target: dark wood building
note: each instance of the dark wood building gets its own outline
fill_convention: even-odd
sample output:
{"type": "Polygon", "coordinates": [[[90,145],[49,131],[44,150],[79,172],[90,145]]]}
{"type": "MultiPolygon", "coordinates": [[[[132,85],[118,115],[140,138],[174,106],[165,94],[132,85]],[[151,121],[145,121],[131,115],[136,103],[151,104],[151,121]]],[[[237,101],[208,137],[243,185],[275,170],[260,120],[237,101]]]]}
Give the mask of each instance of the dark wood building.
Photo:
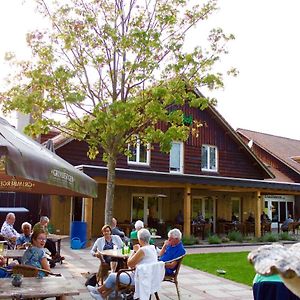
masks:
{"type": "MultiPolygon", "coordinates": [[[[141,219],[150,227],[155,226],[161,228],[162,234],[165,234],[169,224],[174,224],[178,211],[182,210],[184,214],[184,223],[183,230],[185,235],[189,235],[191,231],[191,221],[200,211],[207,220],[212,223],[212,230],[217,231],[218,220],[230,220],[233,214],[243,223],[252,212],[255,217],[255,235],[261,235],[259,217],[264,208],[263,195],[275,195],[279,194],[294,195],[300,195],[300,185],[296,181],[287,183],[274,181],[275,176],[270,168],[243,142],[241,138],[218,112],[212,106],[202,111],[194,108],[184,107],[184,114],[190,120],[200,121],[203,125],[195,135],[191,135],[185,144],[174,140],[170,154],[161,153],[157,145],[153,145],[150,151],[147,147],[139,144],[132,150],[133,156],[129,158],[121,155],[117,161],[114,215],[120,223],[129,223],[137,219],[141,219]]],[[[56,153],[64,159],[71,163],[96,180],[99,184],[98,199],[80,199],[76,198],[71,201],[64,199],[53,199],[52,204],[52,220],[54,224],[61,232],[68,233],[70,222],[75,219],[84,220],[88,222],[89,235],[98,236],[104,221],[104,207],[107,169],[105,164],[102,160],[102,151],[94,161],[87,159],[88,144],[58,135],[53,140],[56,153]]]]}

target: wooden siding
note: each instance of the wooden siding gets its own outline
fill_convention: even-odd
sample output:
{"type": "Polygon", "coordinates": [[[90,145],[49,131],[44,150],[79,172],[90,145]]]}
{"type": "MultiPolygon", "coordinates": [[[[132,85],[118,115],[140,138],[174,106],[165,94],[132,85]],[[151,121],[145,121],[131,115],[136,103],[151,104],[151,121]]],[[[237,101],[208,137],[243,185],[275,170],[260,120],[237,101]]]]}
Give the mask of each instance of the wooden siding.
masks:
{"type": "MultiPolygon", "coordinates": [[[[191,135],[184,146],[184,173],[186,174],[219,176],[239,178],[264,179],[264,172],[253,157],[252,158],[249,154],[232,134],[216,117],[209,108],[203,111],[184,107],[184,113],[188,116],[192,116],[193,120],[197,120],[202,122],[203,126],[199,129],[198,136],[191,135]],[[201,146],[204,144],[212,145],[218,147],[218,172],[201,172],[201,146]]],[[[102,161],[102,153],[101,148],[99,154],[96,159],[92,161],[87,158],[88,146],[85,142],[72,141],[57,150],[57,154],[74,165],[86,164],[89,165],[106,166],[106,163],[102,161]]],[[[169,172],[169,154],[161,153],[157,144],[153,144],[151,152],[150,166],[130,164],[127,163],[127,157],[120,155],[117,161],[117,168],[122,168],[136,170],[145,170],[163,172],[169,172]]],[[[165,129],[165,125],[160,124],[161,129],[165,129]]]]}

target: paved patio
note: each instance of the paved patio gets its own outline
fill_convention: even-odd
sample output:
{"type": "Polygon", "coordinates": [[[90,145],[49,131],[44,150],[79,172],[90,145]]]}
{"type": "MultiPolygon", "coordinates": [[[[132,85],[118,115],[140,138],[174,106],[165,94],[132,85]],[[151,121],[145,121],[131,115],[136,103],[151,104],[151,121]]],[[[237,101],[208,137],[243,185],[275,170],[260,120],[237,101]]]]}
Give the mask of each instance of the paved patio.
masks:
{"type": "MultiPolygon", "coordinates": [[[[198,271],[188,267],[182,266],[179,276],[181,299],[198,300],[226,299],[237,300],[248,300],[253,299],[251,287],[233,282],[229,280],[209,274],[204,272],[198,271]]],[[[73,299],[80,300],[92,299],[84,285],[85,279],[82,273],[91,272],[96,272],[98,268],[98,260],[90,255],[89,248],[87,249],[74,250],[70,248],[70,243],[68,239],[62,241],[62,253],[65,257],[65,262],[61,265],[57,265],[54,270],[61,273],[67,278],[72,278],[72,279],[80,292],[80,296],[74,296],[73,299]]],[[[231,247],[212,247],[208,248],[196,248],[188,249],[188,253],[218,252],[251,250],[251,248],[231,247]]],[[[163,300],[177,299],[175,284],[164,282],[159,293],[160,299],[163,300]]],[[[252,247],[256,248],[257,246],[252,247]]]]}

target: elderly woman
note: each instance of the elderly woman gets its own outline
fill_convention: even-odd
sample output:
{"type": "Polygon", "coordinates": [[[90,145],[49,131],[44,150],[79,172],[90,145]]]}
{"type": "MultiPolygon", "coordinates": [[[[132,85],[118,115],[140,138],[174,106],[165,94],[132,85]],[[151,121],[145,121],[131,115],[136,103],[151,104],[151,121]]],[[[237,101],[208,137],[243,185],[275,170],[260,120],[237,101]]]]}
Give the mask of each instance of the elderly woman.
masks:
{"type": "MultiPolygon", "coordinates": [[[[50,271],[50,267],[48,263],[45,251],[45,246],[47,238],[46,235],[45,231],[39,230],[41,231],[34,231],[31,237],[31,241],[32,247],[28,248],[23,255],[22,259],[22,263],[26,265],[29,265],[40,268],[50,271]]],[[[39,275],[43,277],[46,274],[43,272],[39,272],[39,275]]]]}
{"type": "Polygon", "coordinates": [[[101,230],[103,235],[103,237],[98,238],[95,242],[91,250],[92,255],[99,258],[102,262],[110,263],[110,257],[107,257],[107,256],[103,258],[99,251],[110,249],[113,249],[113,246],[116,245],[118,249],[122,248],[123,243],[121,239],[118,235],[112,235],[112,233],[111,226],[107,225],[104,225],[101,230]]]}
{"type": "MultiPolygon", "coordinates": [[[[52,262],[51,260],[51,264],[54,268],[55,264],[55,263],[60,262],[65,259],[64,258],[64,257],[59,255],[56,248],[55,242],[54,242],[50,239],[47,238],[46,241],[45,248],[49,250],[51,254],[52,262]]],[[[46,216],[41,216],[40,219],[40,221],[33,226],[33,231],[37,231],[38,232],[42,229],[45,233],[47,237],[49,233],[48,229],[48,225],[50,221],[48,217],[46,216]]]]}
{"type": "MultiPolygon", "coordinates": [[[[156,250],[154,246],[149,244],[150,238],[151,237],[150,232],[146,229],[140,229],[138,232],[138,236],[139,244],[134,245],[134,250],[133,254],[129,258],[127,264],[129,268],[134,268],[138,265],[143,264],[148,264],[152,263],[157,262],[157,254],[156,250]]],[[[114,289],[116,281],[116,277],[117,273],[111,273],[100,288],[96,287],[89,286],[87,287],[90,292],[92,297],[98,300],[105,299],[114,289]]],[[[131,282],[132,285],[134,285],[134,272],[131,272],[131,279],[127,274],[123,273],[120,276],[120,282],[125,284],[129,284],[131,282]]]]}

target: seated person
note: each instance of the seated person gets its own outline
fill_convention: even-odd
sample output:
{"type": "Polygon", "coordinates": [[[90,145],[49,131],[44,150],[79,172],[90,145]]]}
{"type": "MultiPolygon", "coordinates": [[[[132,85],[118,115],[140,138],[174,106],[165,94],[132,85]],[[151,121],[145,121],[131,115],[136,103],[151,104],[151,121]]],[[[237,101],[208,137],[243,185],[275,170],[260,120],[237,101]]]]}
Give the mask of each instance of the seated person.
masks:
{"type": "MultiPolygon", "coordinates": [[[[163,246],[159,253],[160,258],[158,259],[165,262],[166,261],[172,260],[177,258],[185,254],[187,252],[186,251],[183,246],[181,239],[182,238],[182,234],[179,229],[174,228],[176,229],[171,229],[168,233],[168,240],[165,241],[163,246]]],[[[169,275],[173,274],[176,269],[177,263],[175,260],[174,262],[166,264],[166,275],[169,275]]]]}
{"type": "MultiPolygon", "coordinates": [[[[57,251],[55,242],[54,242],[50,239],[47,238],[45,246],[45,248],[49,250],[51,254],[52,262],[53,263],[59,262],[65,258],[61,256],[60,256],[58,252],[57,251]]],[[[48,230],[48,224],[50,220],[49,219],[47,216],[41,216],[40,218],[40,222],[36,223],[33,227],[33,231],[38,231],[43,230],[46,234],[47,237],[49,233],[48,230]]]]}
{"type": "Polygon", "coordinates": [[[141,220],[137,220],[135,223],[134,228],[135,226],[135,230],[134,230],[130,233],[130,237],[131,241],[132,239],[136,239],[138,238],[138,234],[137,236],[139,230],[143,228],[144,228],[144,224],[141,220]]]}
{"type": "Polygon", "coordinates": [[[234,214],[232,214],[232,218],[231,219],[232,223],[236,224],[237,223],[239,222],[239,218],[234,214]]]}
{"type": "Polygon", "coordinates": [[[260,218],[261,222],[261,224],[264,224],[272,222],[271,221],[267,214],[263,211],[260,218]]]}
{"type": "MultiPolygon", "coordinates": [[[[35,267],[44,269],[48,271],[50,271],[50,266],[49,266],[45,251],[45,247],[47,239],[46,232],[42,230],[38,231],[39,230],[34,230],[31,237],[31,242],[32,246],[25,251],[22,258],[22,264],[29,265],[35,267]]],[[[45,272],[39,271],[39,275],[43,277],[45,276],[45,272]]]]}
{"type": "Polygon", "coordinates": [[[123,231],[117,227],[117,222],[116,218],[112,218],[111,231],[112,229],[112,235],[118,235],[122,240],[123,241],[127,244],[129,241],[130,243],[130,239],[125,235],[124,231],[123,231]]]}
{"type": "Polygon", "coordinates": [[[15,214],[13,213],[9,213],[6,215],[6,219],[3,224],[1,228],[1,233],[2,235],[8,243],[8,247],[11,249],[14,249],[15,247],[16,241],[19,235],[19,233],[15,230],[13,226],[15,222],[15,214]]]}
{"type": "Polygon", "coordinates": [[[204,216],[203,216],[201,211],[199,211],[197,215],[193,221],[193,224],[202,224],[206,223],[204,216]]]}
{"type": "MultiPolygon", "coordinates": [[[[146,229],[143,228],[138,231],[138,236],[139,244],[134,245],[134,252],[129,258],[127,264],[129,268],[134,268],[140,264],[147,264],[157,262],[157,254],[156,250],[154,246],[149,244],[150,238],[151,237],[150,232],[146,229]]],[[[90,292],[91,296],[95,299],[100,300],[105,299],[108,295],[114,291],[116,280],[117,273],[110,273],[110,274],[101,287],[86,286],[90,292]]],[[[126,273],[121,273],[120,278],[120,282],[124,284],[128,284],[135,285],[134,276],[133,271],[130,278],[126,273]]]]}
{"type": "Polygon", "coordinates": [[[0,278],[9,278],[11,275],[10,270],[13,268],[11,267],[19,262],[15,261],[14,261],[7,266],[5,266],[5,259],[1,254],[0,256],[0,278]]]}
{"type": "Polygon", "coordinates": [[[277,274],[272,275],[268,276],[257,274],[256,274],[253,281],[253,292],[254,300],[284,300],[282,299],[289,300],[299,300],[299,298],[294,294],[286,287],[282,281],[281,277],[277,274]]]}
{"type": "Polygon", "coordinates": [[[248,217],[246,221],[246,222],[250,223],[254,223],[255,221],[255,219],[252,212],[250,212],[248,217]]]}
{"type": "Polygon", "coordinates": [[[281,227],[281,230],[284,231],[288,231],[288,225],[293,222],[294,222],[294,221],[291,214],[289,214],[288,217],[284,222],[281,227]]]}
{"type": "Polygon", "coordinates": [[[103,263],[109,264],[111,260],[111,257],[107,256],[103,256],[98,252],[100,251],[109,249],[113,249],[113,246],[116,245],[117,249],[121,249],[123,245],[123,243],[121,239],[118,235],[112,235],[112,231],[110,226],[108,225],[104,225],[101,230],[103,235],[103,236],[97,239],[92,247],[91,251],[90,251],[93,256],[99,258],[102,264],[103,263]]]}
{"type": "Polygon", "coordinates": [[[183,210],[179,210],[179,211],[175,218],[175,223],[178,224],[183,225],[184,221],[184,217],[182,211],[183,210]]]}
{"type": "Polygon", "coordinates": [[[27,249],[31,244],[31,224],[27,222],[23,222],[25,223],[22,223],[21,228],[23,233],[17,238],[16,243],[16,248],[19,249],[27,249]]]}

